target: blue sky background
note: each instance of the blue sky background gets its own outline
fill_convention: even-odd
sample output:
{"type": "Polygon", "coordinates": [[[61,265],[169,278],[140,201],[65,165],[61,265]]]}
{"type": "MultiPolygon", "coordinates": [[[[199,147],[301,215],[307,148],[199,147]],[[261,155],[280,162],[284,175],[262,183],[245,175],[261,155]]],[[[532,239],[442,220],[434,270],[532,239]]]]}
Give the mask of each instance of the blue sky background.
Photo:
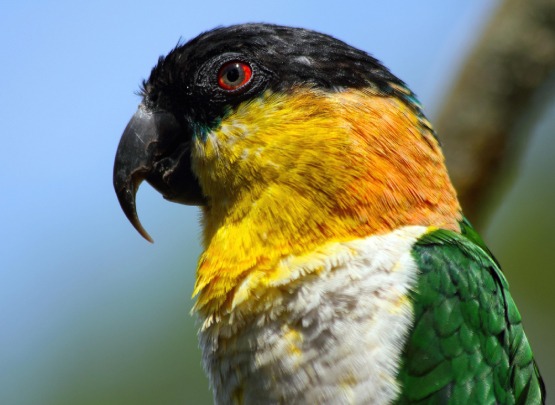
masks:
{"type": "MultiPolygon", "coordinates": [[[[143,224],[156,241],[152,246],[139,237],[122,214],[112,188],[112,164],[119,137],[140,100],[135,93],[159,56],[170,50],[180,38],[187,40],[216,25],[260,21],[311,28],[333,35],[376,56],[416,92],[432,119],[458,68],[497,2],[492,0],[468,0],[412,2],[396,1],[308,1],[194,2],[100,1],[87,3],[23,1],[0,4],[0,135],[1,139],[0,178],[0,404],[209,403],[209,394],[200,370],[194,323],[189,315],[195,264],[200,250],[197,208],[168,203],[146,185],[138,193],[138,210],[143,224]]],[[[529,148],[537,154],[523,158],[522,171],[530,164],[546,164],[537,170],[552,170],[545,145],[553,146],[546,123],[529,148]]],[[[502,204],[486,239],[499,246],[510,229],[504,227],[511,208],[502,204]]],[[[537,315],[530,323],[542,324],[546,315],[529,310],[537,315]]],[[[552,210],[552,195],[541,199],[552,210]]],[[[555,244],[551,232],[544,235],[555,244]]]]}

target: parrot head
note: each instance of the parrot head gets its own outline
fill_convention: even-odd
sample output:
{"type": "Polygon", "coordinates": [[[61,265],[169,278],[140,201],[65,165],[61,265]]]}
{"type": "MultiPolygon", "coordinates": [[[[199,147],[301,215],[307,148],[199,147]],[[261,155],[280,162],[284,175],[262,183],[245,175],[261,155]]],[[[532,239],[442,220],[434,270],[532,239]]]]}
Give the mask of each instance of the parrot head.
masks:
{"type": "Polygon", "coordinates": [[[330,36],[304,29],[262,24],[243,24],[209,31],[186,43],[179,45],[159,60],[142,87],[142,101],[124,131],[115,158],[114,185],[120,204],[128,219],[145,238],[150,239],[137,217],[135,198],[139,186],[144,179],[170,201],[202,207],[204,215],[204,241],[206,246],[220,229],[242,222],[253,238],[280,240],[281,245],[291,244],[292,233],[301,238],[304,246],[325,238],[346,239],[389,230],[402,225],[434,225],[458,229],[459,206],[445,168],[439,144],[414,95],[403,83],[370,55],[330,36]]]}

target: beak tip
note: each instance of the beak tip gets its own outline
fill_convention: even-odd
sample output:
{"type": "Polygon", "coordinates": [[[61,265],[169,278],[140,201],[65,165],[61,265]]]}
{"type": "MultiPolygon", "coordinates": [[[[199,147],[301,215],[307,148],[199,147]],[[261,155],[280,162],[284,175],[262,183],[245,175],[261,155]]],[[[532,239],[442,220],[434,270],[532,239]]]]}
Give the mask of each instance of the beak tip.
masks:
{"type": "Polygon", "coordinates": [[[141,234],[141,236],[149,242],[154,244],[154,240],[152,238],[144,228],[140,225],[138,226],[140,227],[136,227],[137,231],[141,234]]]}
{"type": "Polygon", "coordinates": [[[139,219],[137,219],[137,222],[134,222],[133,225],[135,228],[141,235],[144,238],[149,242],[152,243],[154,243],[154,239],[151,237],[143,226],[139,221],[139,219]]]}
{"type": "MultiPolygon", "coordinates": [[[[136,187],[132,187],[128,185],[127,187],[123,187],[119,192],[116,192],[121,207],[125,214],[127,218],[140,235],[150,243],[154,243],[154,240],[152,238],[142,225],[137,214],[135,200],[135,196],[137,189],[136,187]]],[[[128,184],[132,184],[131,182],[128,184]]]]}
{"type": "Polygon", "coordinates": [[[128,216],[127,216],[129,220],[133,226],[144,239],[151,243],[155,242],[146,230],[142,225],[137,215],[135,207],[133,207],[132,211],[130,211],[128,216]]]}

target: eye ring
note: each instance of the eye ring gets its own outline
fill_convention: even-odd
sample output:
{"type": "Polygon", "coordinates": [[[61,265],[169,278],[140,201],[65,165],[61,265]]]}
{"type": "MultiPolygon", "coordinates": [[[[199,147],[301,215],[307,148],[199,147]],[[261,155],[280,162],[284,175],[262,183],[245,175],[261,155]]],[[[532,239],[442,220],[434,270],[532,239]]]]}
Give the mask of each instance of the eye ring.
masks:
{"type": "Polygon", "coordinates": [[[251,66],[247,63],[242,61],[234,60],[225,63],[220,68],[218,72],[218,84],[221,89],[228,91],[236,91],[247,85],[251,81],[253,73],[251,66]]]}

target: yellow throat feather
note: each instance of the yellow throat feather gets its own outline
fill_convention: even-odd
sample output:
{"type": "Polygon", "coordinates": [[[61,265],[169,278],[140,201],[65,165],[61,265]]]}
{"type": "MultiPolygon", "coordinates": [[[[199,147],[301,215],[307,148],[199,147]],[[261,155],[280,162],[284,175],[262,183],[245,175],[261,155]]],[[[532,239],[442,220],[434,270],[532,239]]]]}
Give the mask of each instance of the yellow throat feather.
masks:
{"type": "Polygon", "coordinates": [[[393,97],[386,97],[371,89],[327,92],[310,88],[298,88],[286,93],[269,93],[240,105],[223,119],[220,125],[203,139],[194,138],[192,166],[210,203],[203,210],[205,251],[199,261],[194,294],[199,296],[195,307],[205,318],[220,319],[239,307],[244,312],[258,311],[278,292],[272,285],[299,277],[288,272],[287,260],[294,257],[304,260],[309,252],[325,248],[326,244],[387,232],[404,225],[438,226],[459,230],[460,208],[445,169],[443,155],[428,123],[403,102],[393,97]]]}

